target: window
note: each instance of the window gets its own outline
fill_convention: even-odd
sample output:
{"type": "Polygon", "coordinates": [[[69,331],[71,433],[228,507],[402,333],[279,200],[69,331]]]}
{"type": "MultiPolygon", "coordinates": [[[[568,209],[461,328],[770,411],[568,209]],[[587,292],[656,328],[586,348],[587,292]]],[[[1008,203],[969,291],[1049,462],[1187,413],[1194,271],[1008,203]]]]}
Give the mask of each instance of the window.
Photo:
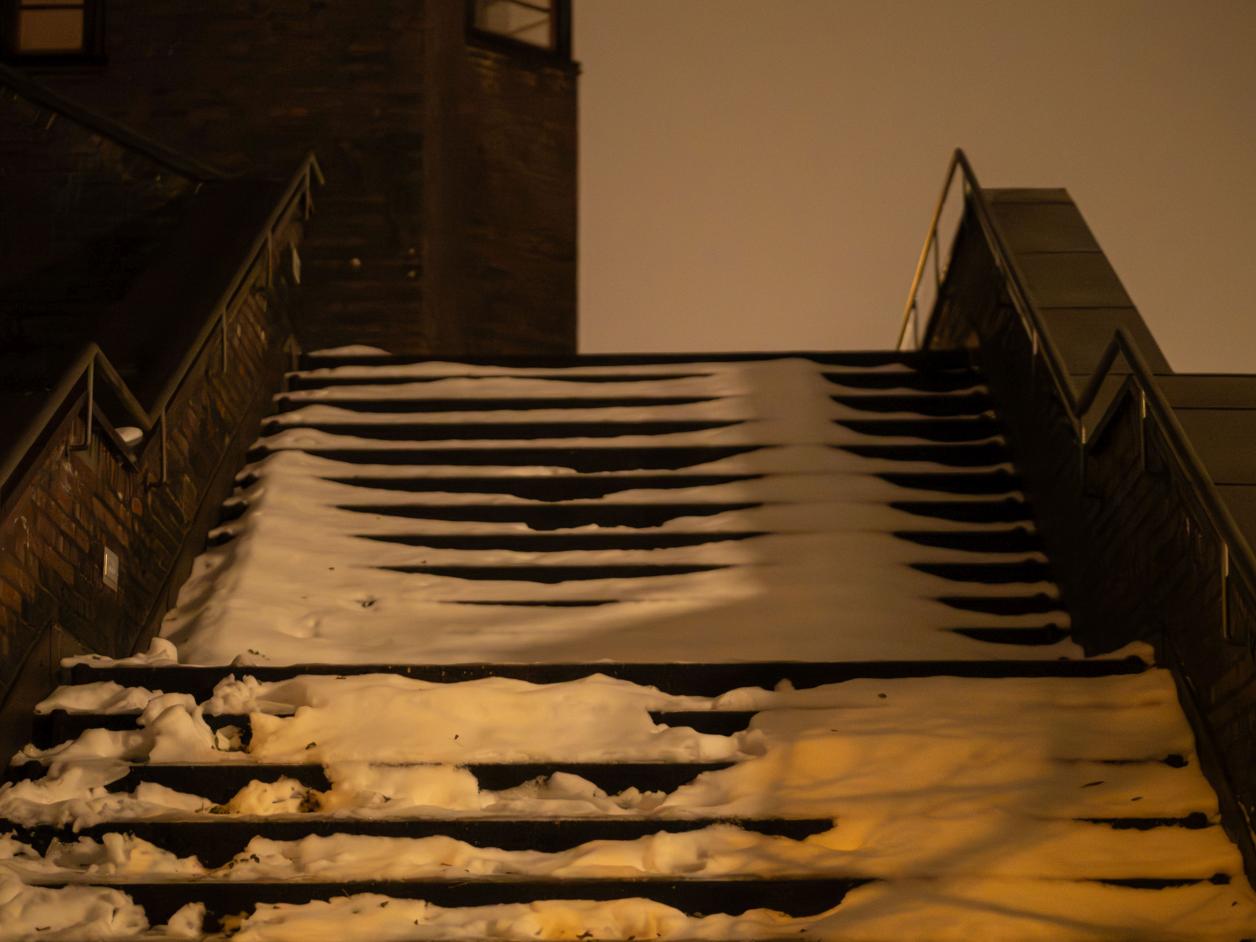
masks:
{"type": "Polygon", "coordinates": [[[519,48],[529,48],[566,57],[570,57],[570,0],[468,0],[469,28],[477,37],[519,48]]]}
{"type": "Polygon", "coordinates": [[[104,0],[4,0],[4,52],[10,59],[21,62],[78,62],[100,58],[103,52],[104,0]]]}

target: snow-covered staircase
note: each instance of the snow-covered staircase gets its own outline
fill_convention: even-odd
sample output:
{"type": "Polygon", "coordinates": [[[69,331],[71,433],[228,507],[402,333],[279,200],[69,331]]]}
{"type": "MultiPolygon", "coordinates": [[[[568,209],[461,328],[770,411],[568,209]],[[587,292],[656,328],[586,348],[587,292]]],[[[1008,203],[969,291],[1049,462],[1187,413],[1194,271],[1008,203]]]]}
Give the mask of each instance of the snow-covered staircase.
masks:
{"type": "Polygon", "coordinates": [[[40,713],[35,740],[0,791],[0,816],[10,820],[0,887],[0,912],[33,938],[139,934],[148,923],[176,934],[238,932],[238,938],[872,938],[1239,939],[1256,927],[1256,904],[1224,832],[1169,679],[1142,648],[1087,660],[1076,647],[982,380],[962,353],[704,357],[598,357],[483,363],[420,362],[350,351],[309,360],[282,396],[162,637],[149,654],[124,661],[81,660],[40,713]]]}

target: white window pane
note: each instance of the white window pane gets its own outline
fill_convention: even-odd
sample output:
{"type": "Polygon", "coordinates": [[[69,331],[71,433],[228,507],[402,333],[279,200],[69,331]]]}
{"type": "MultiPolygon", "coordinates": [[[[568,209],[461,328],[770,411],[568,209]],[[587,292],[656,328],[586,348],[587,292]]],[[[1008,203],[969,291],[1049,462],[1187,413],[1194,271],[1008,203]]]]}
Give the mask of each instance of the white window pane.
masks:
{"type": "Polygon", "coordinates": [[[19,12],[18,49],[22,52],[78,52],[83,49],[84,29],[84,14],[81,8],[58,10],[38,9],[34,10],[24,9],[19,12]]]}
{"type": "Polygon", "coordinates": [[[478,0],[476,11],[476,26],[489,32],[545,48],[550,48],[552,44],[552,0],[478,0]]]}

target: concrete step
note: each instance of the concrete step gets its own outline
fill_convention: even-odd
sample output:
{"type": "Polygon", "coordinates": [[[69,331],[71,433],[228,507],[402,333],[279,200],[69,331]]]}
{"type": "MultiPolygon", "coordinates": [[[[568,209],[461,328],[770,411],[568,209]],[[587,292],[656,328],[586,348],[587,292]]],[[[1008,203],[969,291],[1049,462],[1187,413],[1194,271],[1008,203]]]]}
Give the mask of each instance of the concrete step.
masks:
{"type": "Polygon", "coordinates": [[[1002,468],[988,471],[942,472],[883,472],[876,475],[882,479],[906,489],[972,495],[1009,494],[1021,490],[1021,481],[1017,475],[1002,468]]]}
{"type": "MultiPolygon", "coordinates": [[[[600,446],[544,447],[451,448],[447,447],[303,448],[304,453],[347,463],[388,465],[509,466],[562,467],[582,473],[616,471],[677,470],[757,451],[768,446],[756,444],[733,446],[652,446],[621,448],[600,446]]],[[[249,461],[257,461],[274,451],[272,445],[264,443],[249,450],[249,461]]]]}
{"type": "MultiPolygon", "coordinates": [[[[532,355],[485,357],[458,357],[456,362],[473,366],[522,367],[537,369],[576,369],[593,366],[625,366],[659,364],[696,364],[720,362],[747,362],[798,358],[825,365],[867,369],[901,368],[895,372],[941,373],[955,371],[971,372],[971,358],[966,350],[931,350],[927,351],[835,351],[651,353],[532,355]]],[[[439,359],[431,357],[331,353],[304,355],[300,361],[303,370],[351,366],[415,366],[439,359]]]]}
{"type": "MultiPolygon", "coordinates": [[[[219,815],[173,820],[126,820],[125,831],[181,857],[195,855],[205,867],[223,866],[255,837],[285,842],[340,834],[417,839],[434,836],[448,837],[478,847],[558,853],[591,841],[629,841],[660,833],[679,834],[719,825],[736,827],[749,832],[800,840],[832,829],[835,821],[825,818],[667,818],[624,815],[608,817],[507,817],[488,815],[469,817],[428,817],[350,818],[308,812],[295,817],[219,815]]],[[[100,839],[123,824],[119,821],[79,829],[43,827],[29,828],[11,826],[16,838],[44,852],[54,838],[70,844],[81,838],[100,839]]]]}
{"type": "Polygon", "coordinates": [[[873,413],[904,413],[942,417],[983,415],[994,409],[993,399],[986,392],[960,392],[951,394],[927,393],[845,394],[836,394],[829,397],[835,402],[853,409],[873,413]]]}
{"type": "Polygon", "coordinates": [[[666,503],[653,504],[596,502],[582,503],[569,502],[558,504],[362,504],[340,505],[339,509],[371,515],[426,520],[508,523],[521,523],[534,530],[553,530],[592,526],[646,528],[659,527],[673,520],[688,517],[706,517],[756,508],[763,504],[750,502],[666,503]]]}
{"type": "Polygon", "coordinates": [[[502,550],[527,553],[557,553],[579,551],[631,550],[665,549],[705,545],[713,543],[744,540],[766,535],[763,531],[717,531],[690,533],[669,531],[640,533],[529,533],[507,532],[495,534],[362,534],[362,538],[382,542],[437,549],[472,550],[502,550]]]}
{"type": "Polygon", "coordinates": [[[646,490],[669,490],[708,487],[760,479],[763,475],[745,474],[689,474],[655,475],[631,474],[627,475],[585,475],[539,476],[505,475],[472,477],[468,476],[363,477],[333,477],[326,480],[363,489],[413,493],[449,493],[504,494],[531,500],[556,501],[597,499],[625,491],[646,490]]]}
{"type": "MultiPolygon", "coordinates": [[[[54,711],[35,715],[31,743],[40,748],[48,748],[77,737],[88,730],[97,729],[116,731],[136,730],[141,713],[131,712],[107,713],[54,711]]],[[[649,715],[656,724],[692,728],[699,732],[726,735],[746,729],[757,711],[676,711],[652,710],[649,715]]],[[[206,714],[203,719],[211,729],[217,730],[232,725],[242,733],[242,742],[247,743],[251,737],[251,723],[249,714],[206,714]]]]}
{"type": "Polygon", "coordinates": [[[910,438],[931,442],[979,442],[999,436],[1002,432],[999,424],[992,416],[946,417],[843,419],[834,420],[835,424],[863,435],[878,437],[910,438]]]}
{"type": "MultiPolygon", "coordinates": [[[[736,877],[713,879],[662,877],[620,878],[554,878],[462,876],[456,879],[433,879],[402,881],[359,881],[271,883],[235,881],[141,882],[127,880],[117,886],[143,907],[153,925],[166,921],[187,902],[204,902],[211,926],[224,916],[251,910],[256,904],[298,904],[357,894],[376,894],[394,899],[413,899],[444,907],[463,907],[535,902],[539,900],[585,900],[648,899],[690,914],[741,913],[749,909],[766,908],[792,916],[815,915],[837,906],[848,891],[872,881],[858,876],[758,878],[736,877]]],[[[94,885],[110,885],[103,880],[94,885]]]]}
{"type": "Polygon", "coordinates": [[[988,467],[1010,463],[1012,455],[1003,441],[984,441],[977,443],[889,443],[847,444],[835,446],[844,451],[864,457],[890,461],[915,462],[927,462],[950,467],[988,467]]]}
{"type": "MultiPolygon", "coordinates": [[[[455,374],[426,374],[422,375],[396,374],[370,374],[362,372],[347,375],[321,372],[289,373],[286,377],[287,388],[291,390],[306,390],[356,386],[389,386],[436,382],[448,379],[479,379],[491,374],[469,371],[455,374]]],[[[495,373],[490,375],[496,379],[541,379],[552,382],[583,384],[589,383],[639,385],[663,382],[667,380],[705,378],[712,374],[698,370],[674,373],[641,371],[630,373],[594,373],[570,371],[540,375],[523,373],[507,374],[495,373]]]]}
{"type": "Polygon", "coordinates": [[[519,564],[504,566],[446,565],[388,565],[379,568],[400,573],[429,575],[473,581],[499,581],[556,584],[585,581],[625,579],[645,579],[715,571],[729,567],[722,565],[677,564],[605,565],[540,565],[519,564]]]}
{"type": "Polygon", "coordinates": [[[1023,526],[1009,528],[962,530],[912,530],[896,531],[893,536],[920,545],[974,553],[1019,553],[1041,551],[1042,543],[1038,534],[1023,526]]]}
{"type": "Polygon", "coordinates": [[[772,690],[784,681],[799,689],[856,680],[943,676],[962,677],[1099,677],[1140,673],[1149,666],[1139,657],[1075,659],[942,661],[917,660],[827,662],[811,661],[755,661],[720,663],[628,663],[624,662],[481,664],[327,664],[179,666],[166,667],[76,664],[67,671],[65,683],[113,682],[122,686],[191,694],[201,701],[211,697],[216,684],[230,675],[248,674],[264,684],[304,675],[339,676],[385,673],[439,683],[452,683],[489,677],[505,677],[541,684],[565,682],[599,674],[645,686],[653,686],[668,694],[713,697],[744,686],[772,690]]]}
{"type": "Polygon", "coordinates": [[[959,522],[984,523],[1028,523],[1033,519],[1027,503],[1018,497],[1002,497],[987,499],[926,500],[891,501],[889,506],[915,516],[959,522]]]}
{"type": "Polygon", "coordinates": [[[743,423],[733,420],[711,421],[600,421],[596,422],[438,423],[398,422],[353,423],[328,421],[288,419],[263,423],[262,436],[274,435],[290,429],[311,429],[329,434],[386,441],[519,440],[577,438],[611,438],[625,436],[659,436],[727,428],[743,423]]]}
{"type": "MultiPolygon", "coordinates": [[[[474,776],[482,790],[501,791],[556,774],[574,775],[592,783],[609,794],[616,794],[631,788],[647,791],[672,792],[705,773],[732,767],[730,762],[554,762],[468,763],[462,766],[474,776]]],[[[127,773],[107,786],[110,792],[132,792],[144,782],[203,797],[217,804],[225,804],[252,781],[274,782],[284,778],[293,780],[308,788],[323,791],[332,789],[322,764],[282,764],[235,761],[223,761],[210,764],[192,763],[165,764],[151,763],[132,765],[127,773]]],[[[8,781],[33,781],[43,777],[46,768],[37,762],[11,766],[5,776],[8,781]]],[[[393,767],[431,765],[436,763],[381,763],[393,767]]]]}
{"type": "Polygon", "coordinates": [[[940,370],[893,370],[871,371],[841,370],[827,371],[823,373],[824,378],[832,384],[852,389],[901,390],[936,393],[967,392],[983,384],[979,372],[969,368],[940,370]]]}
{"type": "Polygon", "coordinates": [[[1037,583],[1051,580],[1050,567],[1044,561],[1032,559],[1022,559],[1013,561],[984,563],[962,562],[914,563],[910,567],[951,581],[990,584],[1037,583]]]}
{"type": "Polygon", "coordinates": [[[502,398],[482,397],[446,398],[373,398],[323,397],[311,399],[282,395],[276,399],[276,409],[281,414],[312,405],[331,406],[349,411],[368,414],[520,411],[618,408],[633,409],[699,404],[717,401],[719,397],[681,396],[636,396],[551,398],[535,397],[502,398]]]}

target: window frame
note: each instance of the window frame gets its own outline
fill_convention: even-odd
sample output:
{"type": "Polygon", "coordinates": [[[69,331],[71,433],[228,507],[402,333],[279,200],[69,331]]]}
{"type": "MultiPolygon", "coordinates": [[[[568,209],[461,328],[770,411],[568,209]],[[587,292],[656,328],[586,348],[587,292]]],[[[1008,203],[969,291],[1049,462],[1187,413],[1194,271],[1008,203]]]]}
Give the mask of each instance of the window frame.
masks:
{"type": "Polygon", "coordinates": [[[53,68],[89,65],[102,65],[106,62],[105,44],[107,9],[107,0],[82,0],[83,20],[83,46],[80,51],[66,52],[23,52],[17,45],[19,16],[22,6],[21,0],[0,0],[0,58],[7,64],[24,67],[53,68]]]}
{"type": "Polygon", "coordinates": [[[465,0],[467,38],[477,45],[513,54],[536,57],[545,61],[566,63],[571,61],[572,51],[571,36],[572,8],[571,0],[552,0],[551,16],[554,41],[552,47],[541,46],[484,29],[476,25],[476,14],[477,0],[465,0]]]}

